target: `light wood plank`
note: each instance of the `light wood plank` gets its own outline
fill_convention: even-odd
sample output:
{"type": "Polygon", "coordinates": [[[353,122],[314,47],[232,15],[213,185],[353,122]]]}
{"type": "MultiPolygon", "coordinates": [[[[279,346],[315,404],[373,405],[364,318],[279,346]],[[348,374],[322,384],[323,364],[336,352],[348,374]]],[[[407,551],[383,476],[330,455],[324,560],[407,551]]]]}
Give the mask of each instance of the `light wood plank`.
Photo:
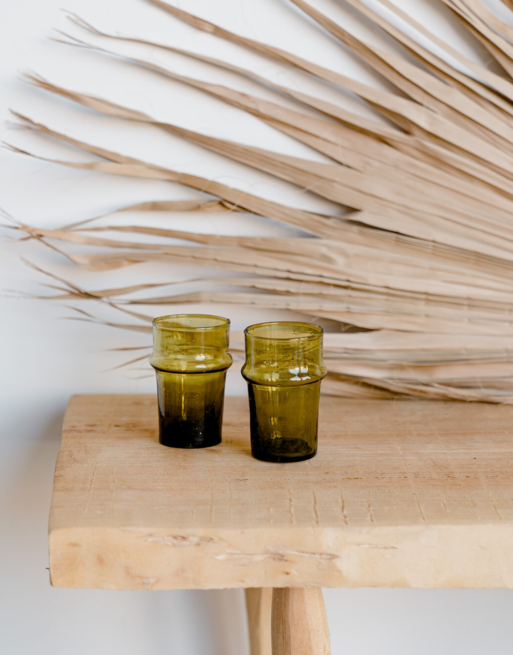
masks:
{"type": "Polygon", "coordinates": [[[247,398],[227,398],[223,444],[210,449],[186,451],[167,448],[158,444],[156,397],[141,395],[124,396],[77,396],[70,401],[56,471],[50,521],[50,566],[53,585],[113,589],[141,589],[320,586],[491,587],[513,588],[513,407],[443,402],[357,401],[326,397],[321,399],[319,455],[310,461],[293,464],[267,464],[251,458],[247,398]]]}
{"type": "Polygon", "coordinates": [[[272,655],[330,655],[331,651],[328,624],[322,592],[320,588],[284,588],[282,589],[274,589],[272,605],[272,655]]]}
{"type": "Polygon", "coordinates": [[[272,655],[271,634],[271,626],[272,588],[247,588],[245,592],[248,621],[250,648],[251,655],[272,655]]]}

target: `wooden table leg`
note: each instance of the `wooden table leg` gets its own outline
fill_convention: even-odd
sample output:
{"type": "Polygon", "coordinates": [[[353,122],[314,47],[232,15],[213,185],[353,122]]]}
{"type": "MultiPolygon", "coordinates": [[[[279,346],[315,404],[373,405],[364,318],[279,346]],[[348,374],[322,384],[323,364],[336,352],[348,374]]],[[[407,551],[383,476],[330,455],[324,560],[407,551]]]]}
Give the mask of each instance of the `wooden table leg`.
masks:
{"type": "Polygon", "coordinates": [[[272,655],[271,634],[271,611],[273,588],[249,588],[245,590],[251,655],[272,655]]]}
{"type": "Polygon", "coordinates": [[[321,588],[299,588],[274,588],[272,606],[272,655],[331,655],[328,623],[321,588]]]}

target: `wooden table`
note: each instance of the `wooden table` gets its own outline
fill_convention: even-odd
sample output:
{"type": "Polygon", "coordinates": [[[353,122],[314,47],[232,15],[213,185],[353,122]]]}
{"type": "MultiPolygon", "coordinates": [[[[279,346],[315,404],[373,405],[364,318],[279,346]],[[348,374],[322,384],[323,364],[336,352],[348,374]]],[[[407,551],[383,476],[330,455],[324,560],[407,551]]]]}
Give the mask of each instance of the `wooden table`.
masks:
{"type": "Polygon", "coordinates": [[[54,586],[111,589],[173,589],[246,588],[253,655],[270,653],[270,588],[274,588],[274,653],[329,653],[327,627],[320,587],[436,587],[513,588],[513,407],[443,402],[359,401],[327,397],[321,398],[319,455],[310,461],[286,465],[263,463],[250,457],[247,398],[227,398],[222,445],[204,450],[175,450],[158,444],[156,397],[143,395],[75,396],[68,406],[56,470],[50,520],[50,573],[54,586]]]}

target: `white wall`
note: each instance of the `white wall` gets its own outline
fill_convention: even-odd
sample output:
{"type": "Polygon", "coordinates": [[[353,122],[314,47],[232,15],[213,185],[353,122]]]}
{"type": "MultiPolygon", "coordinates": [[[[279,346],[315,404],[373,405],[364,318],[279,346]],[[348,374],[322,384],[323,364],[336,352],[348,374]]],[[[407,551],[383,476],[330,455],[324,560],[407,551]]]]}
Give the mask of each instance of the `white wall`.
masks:
{"type": "MultiPolygon", "coordinates": [[[[1,530],[0,535],[0,653],[8,655],[78,655],[123,653],[127,655],[246,655],[246,630],[241,591],[111,592],[54,589],[49,586],[47,567],[47,516],[63,411],[70,394],[100,392],[154,392],[153,377],[138,379],[143,372],[105,371],[123,360],[109,348],[147,343],[146,338],[66,319],[73,314],[58,303],[9,297],[8,289],[40,294],[43,278],[20,261],[20,256],[91,288],[125,283],[129,279],[178,279],[220,272],[177,268],[137,267],[101,277],[74,270],[65,259],[35,243],[14,243],[5,229],[0,242],[0,415],[1,530]]],[[[163,162],[303,207],[330,209],[330,204],[259,174],[144,127],[133,127],[83,111],[22,85],[15,72],[32,68],[53,80],[110,97],[193,128],[296,154],[307,151],[247,116],[188,89],[145,74],[118,61],[53,44],[46,39],[52,25],[65,23],[58,11],[63,0],[2,1],[0,7],[0,129],[2,138],[42,153],[73,158],[81,156],[34,137],[5,129],[9,106],[62,129],[157,162],[163,162]]],[[[334,653],[436,654],[510,654],[513,649],[513,594],[509,591],[362,589],[325,591],[334,653]]],[[[142,200],[195,197],[193,193],[158,182],[124,180],[62,168],[0,151],[0,206],[21,221],[55,227],[142,200]]],[[[307,56],[378,84],[372,74],[292,10],[285,0],[182,0],[180,5],[254,37],[304,53],[304,42],[309,44],[307,56]]],[[[235,50],[169,19],[141,0],[66,0],[65,5],[107,29],[139,34],[227,57],[235,56],[235,50]]],[[[285,234],[288,230],[269,221],[218,215],[192,218],[193,230],[285,234]]],[[[469,53],[471,46],[428,0],[402,0],[401,3],[469,53]]],[[[328,93],[295,74],[237,51],[237,61],[302,88],[328,93]]],[[[235,330],[264,317],[263,312],[226,306],[217,310],[232,317],[235,330]]],[[[245,393],[238,371],[232,371],[228,385],[229,393],[245,393]]],[[[184,61],[172,60],[179,69],[203,72],[184,61]]],[[[217,76],[248,90],[251,83],[217,76]]],[[[336,13],[338,2],[318,1],[336,13]]],[[[172,61],[161,53],[153,51],[154,61],[172,61]]],[[[265,312],[265,316],[282,317],[282,312],[265,312]]],[[[363,26],[368,38],[379,38],[363,26]]],[[[347,105],[359,104],[348,95],[347,105]]],[[[186,217],[176,216],[174,226],[186,217]]]]}

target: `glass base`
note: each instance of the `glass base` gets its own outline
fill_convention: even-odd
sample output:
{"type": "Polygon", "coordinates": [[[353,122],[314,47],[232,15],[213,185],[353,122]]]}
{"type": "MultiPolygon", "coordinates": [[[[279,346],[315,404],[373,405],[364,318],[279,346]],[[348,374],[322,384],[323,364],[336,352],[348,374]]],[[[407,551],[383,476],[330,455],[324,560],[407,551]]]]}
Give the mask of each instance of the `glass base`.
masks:
{"type": "Polygon", "coordinates": [[[253,457],[262,461],[283,463],[303,461],[314,457],[317,451],[318,408],[319,403],[320,381],[295,387],[287,386],[277,387],[248,383],[250,414],[251,447],[253,457]]]}
{"type": "Polygon", "coordinates": [[[159,443],[165,446],[184,449],[190,449],[205,448],[215,446],[221,443],[222,439],[216,425],[213,431],[218,433],[205,435],[205,424],[192,421],[178,421],[166,420],[166,418],[160,417],[159,434],[159,443]]]}
{"type": "Polygon", "coordinates": [[[184,374],[157,370],[157,380],[159,408],[159,442],[164,446],[186,449],[206,448],[220,444],[222,439],[222,424],[226,370],[210,372],[204,374],[188,373],[184,374]]]}
{"type": "Polygon", "coordinates": [[[270,439],[259,444],[259,448],[252,448],[252,456],[261,461],[277,463],[290,463],[304,461],[313,458],[317,453],[317,449],[313,450],[308,442],[302,439],[270,439]]]}
{"type": "Polygon", "coordinates": [[[290,453],[290,455],[277,453],[272,453],[272,448],[268,447],[266,450],[257,452],[251,450],[251,455],[262,462],[273,462],[276,464],[284,464],[296,462],[303,462],[308,459],[311,459],[317,455],[317,451],[301,454],[301,448],[297,446],[294,449],[294,453],[290,453]]]}

